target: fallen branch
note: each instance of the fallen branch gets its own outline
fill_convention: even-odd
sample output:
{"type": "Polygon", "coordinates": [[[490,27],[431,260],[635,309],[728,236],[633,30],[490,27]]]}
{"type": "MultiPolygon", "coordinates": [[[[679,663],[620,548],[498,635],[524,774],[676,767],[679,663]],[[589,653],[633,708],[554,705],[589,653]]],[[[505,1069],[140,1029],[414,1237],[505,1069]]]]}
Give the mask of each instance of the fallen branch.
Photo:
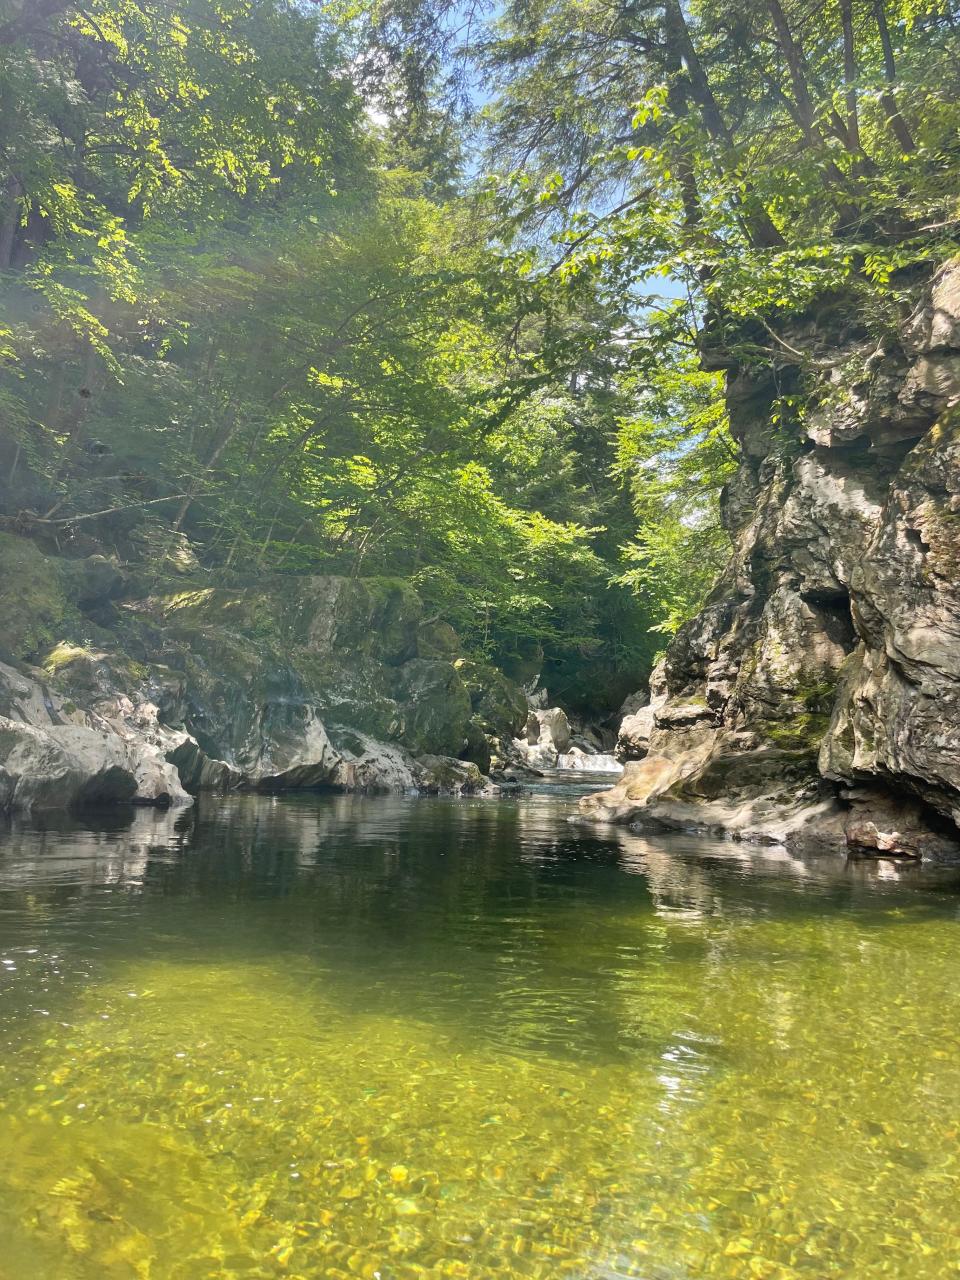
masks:
{"type": "Polygon", "coordinates": [[[23,530],[37,525],[48,526],[64,526],[105,516],[119,512],[155,505],[169,501],[183,500],[187,495],[183,494],[174,494],[160,498],[124,504],[94,512],[55,519],[40,516],[36,513],[28,510],[20,511],[16,517],[1,517],[0,521],[5,526],[23,530]]]}

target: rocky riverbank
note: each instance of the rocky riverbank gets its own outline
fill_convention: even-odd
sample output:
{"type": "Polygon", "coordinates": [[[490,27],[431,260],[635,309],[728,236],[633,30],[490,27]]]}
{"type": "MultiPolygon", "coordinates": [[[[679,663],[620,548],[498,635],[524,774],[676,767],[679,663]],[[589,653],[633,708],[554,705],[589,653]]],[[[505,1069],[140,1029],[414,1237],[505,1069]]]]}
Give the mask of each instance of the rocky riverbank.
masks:
{"type": "Polygon", "coordinates": [[[408,586],[397,580],[277,576],[234,587],[212,585],[199,575],[175,577],[125,570],[103,555],[71,560],[47,554],[27,539],[4,533],[0,538],[0,810],[31,811],[115,802],[183,804],[197,791],[305,789],[481,792],[511,757],[513,737],[525,729],[528,713],[526,695],[497,669],[463,657],[452,628],[424,621],[420,599],[408,586]]]}
{"type": "Polygon", "coordinates": [[[719,350],[706,355],[727,370],[730,420],[742,453],[737,477],[724,494],[723,513],[735,550],[703,612],[677,634],[652,680],[648,704],[625,719],[619,746],[627,770],[616,788],[582,801],[586,820],[721,831],[740,838],[800,843],[813,841],[861,852],[960,859],[960,264],[952,262],[913,289],[910,307],[880,344],[828,306],[781,338],[781,354],[764,369],[739,367],[719,350]],[[803,391],[809,408],[787,431],[777,425],[784,395],[803,391]]]}

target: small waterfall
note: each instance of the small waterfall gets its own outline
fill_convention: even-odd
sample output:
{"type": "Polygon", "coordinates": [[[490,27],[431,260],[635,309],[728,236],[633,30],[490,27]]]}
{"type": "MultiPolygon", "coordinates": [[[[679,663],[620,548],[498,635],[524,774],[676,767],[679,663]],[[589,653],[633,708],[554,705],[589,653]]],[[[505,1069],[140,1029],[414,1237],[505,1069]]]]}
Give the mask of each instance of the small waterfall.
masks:
{"type": "Polygon", "coordinates": [[[572,752],[559,754],[556,767],[561,770],[570,770],[597,773],[605,773],[618,774],[623,772],[623,766],[617,761],[613,755],[600,753],[590,755],[575,748],[572,752]]]}

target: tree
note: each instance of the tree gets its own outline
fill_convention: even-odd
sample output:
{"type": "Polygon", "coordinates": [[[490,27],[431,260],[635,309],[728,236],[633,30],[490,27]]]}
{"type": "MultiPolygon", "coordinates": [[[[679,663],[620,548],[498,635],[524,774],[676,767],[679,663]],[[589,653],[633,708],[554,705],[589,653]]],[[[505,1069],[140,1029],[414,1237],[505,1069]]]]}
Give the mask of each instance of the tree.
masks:
{"type": "Polygon", "coordinates": [[[492,155],[510,157],[514,166],[502,175],[500,193],[521,226],[549,231],[566,273],[597,265],[634,281],[664,270],[683,280],[706,302],[739,315],[801,308],[826,287],[878,275],[943,251],[932,241],[930,225],[955,215],[955,113],[945,106],[956,89],[956,24],[952,4],[885,6],[872,0],[828,0],[811,23],[806,6],[774,0],[747,7],[720,0],[682,6],[674,0],[645,0],[615,5],[539,0],[506,9],[481,54],[497,95],[490,110],[492,155]]]}
{"type": "Polygon", "coordinates": [[[0,388],[11,442],[3,464],[12,520],[74,553],[102,546],[130,562],[193,564],[195,571],[246,579],[265,571],[403,575],[419,585],[429,609],[454,622],[473,651],[492,657],[546,647],[548,660],[581,663],[598,650],[611,569],[595,548],[603,508],[571,443],[572,380],[607,378],[612,322],[591,289],[529,287],[512,257],[488,247],[488,223],[465,201],[443,201],[438,163],[388,139],[342,73],[346,58],[336,32],[278,0],[219,7],[203,0],[171,6],[103,2],[80,9],[66,4],[38,25],[21,13],[8,45],[22,123],[13,163],[20,177],[4,298],[10,336],[0,388]],[[537,487],[541,469],[557,464],[564,483],[537,487]],[[62,145],[51,140],[66,116],[75,121],[62,145]]]}

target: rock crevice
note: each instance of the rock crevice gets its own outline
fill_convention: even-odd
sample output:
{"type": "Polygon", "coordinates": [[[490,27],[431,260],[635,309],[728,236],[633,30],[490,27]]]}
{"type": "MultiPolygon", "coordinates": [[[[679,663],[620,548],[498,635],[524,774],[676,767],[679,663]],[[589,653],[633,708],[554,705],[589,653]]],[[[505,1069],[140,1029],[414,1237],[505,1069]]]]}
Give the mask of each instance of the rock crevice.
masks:
{"type": "Polygon", "coordinates": [[[734,544],[731,559],[704,610],[678,633],[652,679],[650,702],[624,721],[618,750],[627,767],[619,786],[583,801],[585,819],[719,830],[738,837],[795,843],[814,840],[854,850],[952,859],[960,856],[960,266],[950,262],[919,290],[916,306],[895,339],[880,345],[836,335],[828,315],[811,319],[790,345],[833,357],[812,392],[812,407],[789,440],[770,426],[770,371],[733,371],[727,383],[731,428],[743,451],[739,472],[722,497],[723,520],[734,544]]]}

